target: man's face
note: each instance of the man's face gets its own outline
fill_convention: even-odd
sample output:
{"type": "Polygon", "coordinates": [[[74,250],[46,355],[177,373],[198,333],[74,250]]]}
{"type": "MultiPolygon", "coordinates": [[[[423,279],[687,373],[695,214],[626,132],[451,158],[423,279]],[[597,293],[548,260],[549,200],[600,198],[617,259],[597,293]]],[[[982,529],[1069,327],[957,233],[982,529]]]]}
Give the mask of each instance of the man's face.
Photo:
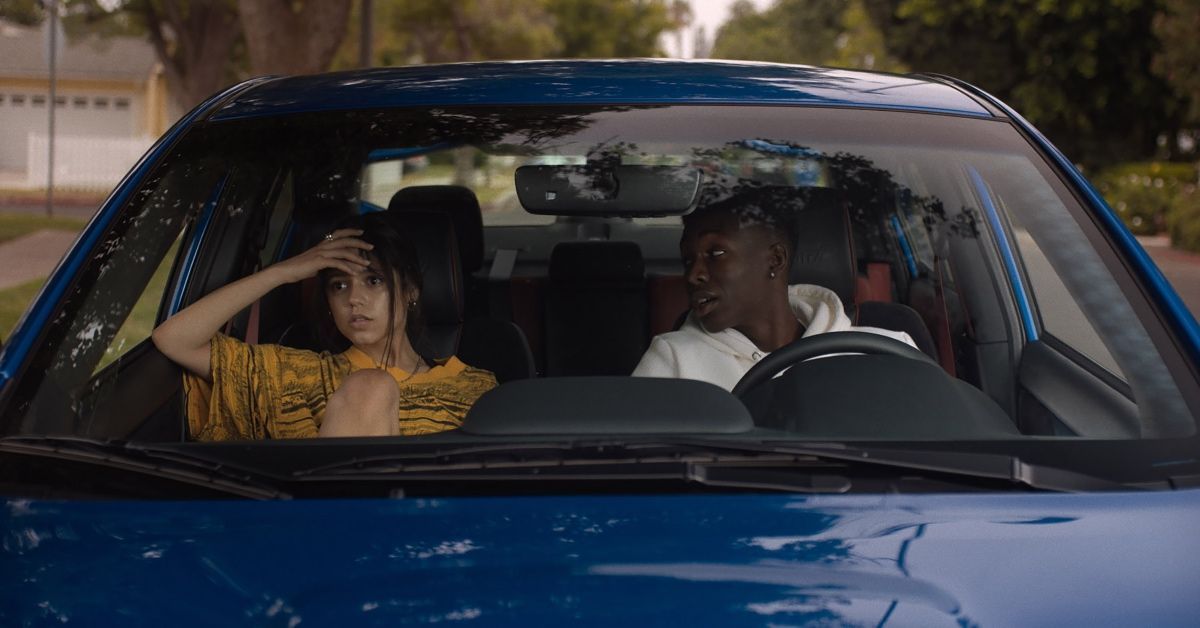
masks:
{"type": "Polygon", "coordinates": [[[770,230],[761,226],[740,227],[735,215],[720,212],[691,217],[686,223],[680,244],[690,305],[693,313],[706,330],[714,333],[731,327],[737,329],[752,323],[763,310],[772,286],[769,276],[772,257],[770,246],[773,241],[770,230]]]}

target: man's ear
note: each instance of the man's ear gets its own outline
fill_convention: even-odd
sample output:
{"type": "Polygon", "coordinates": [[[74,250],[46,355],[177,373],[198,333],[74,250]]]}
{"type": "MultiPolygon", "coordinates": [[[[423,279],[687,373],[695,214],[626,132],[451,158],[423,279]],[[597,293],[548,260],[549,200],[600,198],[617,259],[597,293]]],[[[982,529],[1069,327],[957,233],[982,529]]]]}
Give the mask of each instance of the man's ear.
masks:
{"type": "Polygon", "coordinates": [[[788,264],[788,252],[786,246],[778,240],[768,246],[768,270],[778,275],[781,274],[786,277],[789,271],[788,264]]]}

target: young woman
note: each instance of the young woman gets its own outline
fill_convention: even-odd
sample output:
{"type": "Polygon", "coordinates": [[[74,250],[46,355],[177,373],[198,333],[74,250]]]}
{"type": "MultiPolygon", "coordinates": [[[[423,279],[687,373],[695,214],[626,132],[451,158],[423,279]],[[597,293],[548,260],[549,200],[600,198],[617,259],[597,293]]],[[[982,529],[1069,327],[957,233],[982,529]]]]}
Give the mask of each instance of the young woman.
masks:
{"type": "Polygon", "coordinates": [[[153,341],[160,351],[184,368],[189,431],[197,440],[211,440],[353,436],[416,435],[457,428],[475,399],[497,384],[492,373],[467,366],[454,357],[437,362],[419,354],[413,342],[420,330],[419,298],[422,284],[415,247],[379,213],[354,217],[309,250],[214,291],[167,320],[153,332],[153,341]],[[320,279],[321,313],[343,351],[318,353],[275,345],[251,345],[218,333],[225,322],[274,288],[315,276],[320,279]]]}
{"type": "Polygon", "coordinates": [[[691,311],[680,330],[656,336],[634,371],[634,376],[687,378],[709,381],[730,391],[747,371],[765,355],[801,337],[836,331],[862,331],[884,335],[915,346],[908,333],[852,325],[837,294],[822,286],[803,284],[787,285],[790,257],[795,239],[793,223],[768,192],[751,189],[699,209],[684,218],[684,230],[680,244],[691,311]]]}

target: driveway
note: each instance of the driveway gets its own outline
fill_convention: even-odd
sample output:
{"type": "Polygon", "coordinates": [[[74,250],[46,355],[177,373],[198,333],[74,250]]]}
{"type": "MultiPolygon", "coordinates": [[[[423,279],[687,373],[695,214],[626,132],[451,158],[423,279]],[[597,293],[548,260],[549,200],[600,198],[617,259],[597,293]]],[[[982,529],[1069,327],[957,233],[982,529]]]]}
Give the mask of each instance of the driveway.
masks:
{"type": "Polygon", "coordinates": [[[1168,240],[1165,236],[1156,236],[1152,237],[1138,237],[1139,241],[1181,297],[1195,317],[1200,313],[1200,254],[1171,249],[1168,240]]]}

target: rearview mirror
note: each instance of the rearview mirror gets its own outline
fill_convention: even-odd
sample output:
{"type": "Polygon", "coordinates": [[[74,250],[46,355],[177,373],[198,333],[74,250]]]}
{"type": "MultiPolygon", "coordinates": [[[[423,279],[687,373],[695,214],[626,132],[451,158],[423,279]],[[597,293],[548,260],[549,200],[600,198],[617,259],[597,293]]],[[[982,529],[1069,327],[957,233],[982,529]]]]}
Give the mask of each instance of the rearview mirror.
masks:
{"type": "Polygon", "coordinates": [[[521,166],[516,170],[515,179],[519,201],[528,212],[535,214],[573,216],[662,216],[687,214],[693,207],[699,192],[701,173],[694,167],[630,165],[612,166],[597,164],[552,166],[548,165],[521,166]]]}

